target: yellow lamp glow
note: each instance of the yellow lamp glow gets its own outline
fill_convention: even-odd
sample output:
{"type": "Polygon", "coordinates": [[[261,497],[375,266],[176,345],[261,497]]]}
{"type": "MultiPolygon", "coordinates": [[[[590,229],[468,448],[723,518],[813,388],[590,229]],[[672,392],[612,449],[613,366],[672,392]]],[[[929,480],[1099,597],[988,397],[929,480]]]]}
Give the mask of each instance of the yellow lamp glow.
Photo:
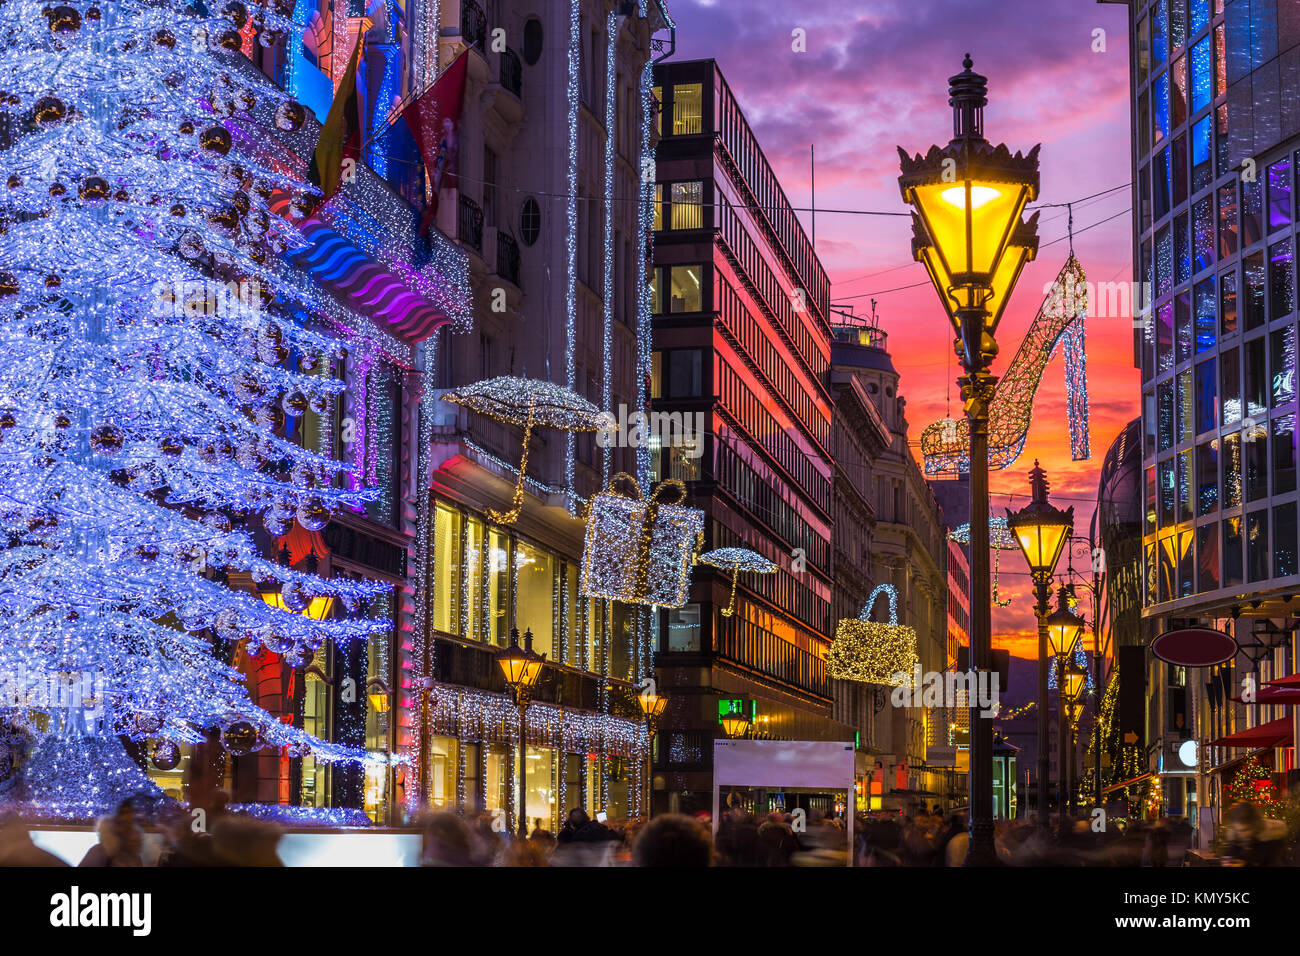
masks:
{"type": "Polygon", "coordinates": [[[1062,677],[1058,679],[1058,686],[1062,688],[1067,701],[1077,700],[1083,688],[1087,678],[1087,672],[1072,664],[1064,668],[1062,677]]]}
{"type": "Polygon", "coordinates": [[[1000,189],[968,179],[959,185],[941,182],[911,187],[907,193],[907,201],[919,214],[926,234],[941,260],[943,272],[957,280],[956,285],[971,283],[990,285],[997,266],[1021,221],[1020,216],[1030,197],[1028,184],[1008,184],[1010,188],[1000,189]]]}
{"type": "Polygon", "coordinates": [[[542,673],[545,661],[544,656],[536,654],[531,647],[532,638],[531,631],[525,633],[525,646],[520,648],[518,630],[511,628],[511,645],[498,651],[497,660],[507,683],[517,688],[527,689],[535,686],[542,673]]]}
{"type": "Polygon", "coordinates": [[[750,722],[748,717],[740,710],[730,712],[721,718],[721,724],[726,735],[730,738],[739,738],[744,736],[748,729],[750,722]]]}
{"type": "MultiPolygon", "coordinates": [[[[1000,190],[986,186],[970,185],[970,204],[973,209],[977,209],[1001,195],[1000,190]]],[[[941,193],[942,198],[950,204],[958,208],[965,209],[967,190],[965,186],[957,186],[946,190],[941,193]]]]}
{"type": "Polygon", "coordinates": [[[1072,654],[1085,626],[1084,620],[1068,608],[1068,595],[1066,589],[1062,588],[1058,592],[1058,608],[1046,620],[1046,628],[1051,649],[1054,654],[1067,657],[1072,654]]]}
{"type": "Polygon", "coordinates": [[[1017,540],[1031,572],[1036,575],[1052,574],[1066,541],[1073,529],[1073,507],[1063,510],[1054,507],[1047,500],[1048,487],[1045,473],[1035,460],[1035,465],[1029,474],[1033,498],[1026,507],[1017,512],[1008,511],[1008,528],[1017,540]]]}
{"type": "MultiPolygon", "coordinates": [[[[1038,213],[1034,213],[1028,221],[1020,224],[997,265],[988,289],[984,293],[982,304],[988,315],[985,325],[990,334],[995,331],[1004,313],[1011,294],[1026,263],[1035,259],[1038,245],[1037,226],[1038,213]]],[[[919,217],[914,216],[914,255],[926,268],[933,285],[950,297],[957,287],[942,258],[925,237],[924,226],[919,217]]],[[[960,300],[949,299],[946,304],[952,309],[965,304],[960,300]]]]}
{"type": "Polygon", "coordinates": [[[661,716],[666,706],[667,698],[653,694],[644,694],[638,696],[638,701],[643,713],[647,718],[652,720],[661,716]]]}

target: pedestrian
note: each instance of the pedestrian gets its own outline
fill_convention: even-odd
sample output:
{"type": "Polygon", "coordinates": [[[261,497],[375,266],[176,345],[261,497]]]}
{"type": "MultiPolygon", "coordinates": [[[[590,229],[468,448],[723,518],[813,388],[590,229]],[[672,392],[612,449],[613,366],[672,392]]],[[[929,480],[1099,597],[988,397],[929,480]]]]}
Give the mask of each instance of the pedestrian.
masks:
{"type": "Polygon", "coordinates": [[[713,850],[709,833],[697,822],[688,817],[678,814],[667,814],[654,818],[641,829],[633,849],[634,866],[648,867],[698,868],[711,866],[713,862],[713,850]]]}
{"type": "Polygon", "coordinates": [[[80,867],[142,867],[143,834],[136,821],[135,812],[132,803],[128,800],[121,803],[114,814],[100,817],[95,825],[99,841],[89,849],[78,865],[80,867]]]}
{"type": "Polygon", "coordinates": [[[9,815],[0,821],[0,867],[60,867],[69,865],[57,856],[37,846],[32,839],[28,825],[15,815],[9,815]]]}

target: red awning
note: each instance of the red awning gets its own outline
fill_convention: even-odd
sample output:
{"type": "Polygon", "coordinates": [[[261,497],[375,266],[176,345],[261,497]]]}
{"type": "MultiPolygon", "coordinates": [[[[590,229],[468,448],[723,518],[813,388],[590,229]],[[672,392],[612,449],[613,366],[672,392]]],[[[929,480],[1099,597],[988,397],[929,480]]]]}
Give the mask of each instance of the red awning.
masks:
{"type": "Polygon", "coordinates": [[[1136,777],[1125,780],[1107,787],[1103,790],[1103,794],[1107,794],[1115,790],[1122,789],[1134,785],[1154,776],[1153,772],[1146,772],[1136,777]]]}
{"type": "Polygon", "coordinates": [[[1263,704],[1281,706],[1294,706],[1300,703],[1300,687],[1276,686],[1265,686],[1256,692],[1254,699],[1250,701],[1246,701],[1239,697],[1232,698],[1233,702],[1263,704]]]}
{"type": "Polygon", "coordinates": [[[1300,673],[1296,673],[1276,679],[1264,682],[1266,685],[1275,686],[1300,688],[1300,673]]]}
{"type": "Polygon", "coordinates": [[[1256,727],[1234,733],[1211,742],[1210,746],[1266,748],[1276,746],[1292,737],[1292,718],[1284,717],[1256,727]]]}

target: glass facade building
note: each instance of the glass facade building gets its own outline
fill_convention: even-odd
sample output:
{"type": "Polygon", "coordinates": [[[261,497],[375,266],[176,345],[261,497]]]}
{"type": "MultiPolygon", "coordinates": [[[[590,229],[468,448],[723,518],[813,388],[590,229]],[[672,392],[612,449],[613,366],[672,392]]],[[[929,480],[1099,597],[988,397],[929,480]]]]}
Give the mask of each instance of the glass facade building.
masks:
{"type": "Polygon", "coordinates": [[[1300,583],[1297,549],[1296,411],[1296,321],[1297,165],[1300,134],[1300,21],[1292,5],[1266,0],[1159,0],[1133,6],[1135,258],[1145,311],[1135,318],[1136,358],[1143,384],[1142,481],[1143,599],[1147,614],[1190,616],[1236,603],[1243,596],[1287,592],[1300,583]]]}

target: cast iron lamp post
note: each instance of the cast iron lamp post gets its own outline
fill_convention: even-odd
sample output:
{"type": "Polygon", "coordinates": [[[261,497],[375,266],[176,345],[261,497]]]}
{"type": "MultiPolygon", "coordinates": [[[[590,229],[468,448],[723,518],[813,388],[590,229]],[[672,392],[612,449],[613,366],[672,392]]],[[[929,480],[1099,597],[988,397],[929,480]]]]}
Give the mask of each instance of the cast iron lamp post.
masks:
{"type": "Polygon", "coordinates": [[[520,838],[527,838],[526,791],[526,711],[531,701],[531,690],[537,684],[545,664],[545,654],[539,655],[533,651],[531,630],[525,630],[524,647],[520,648],[517,628],[511,628],[511,645],[498,651],[497,661],[503,672],[506,682],[514,692],[516,705],[519,711],[518,830],[520,838]]]}
{"type": "MultiPolygon", "coordinates": [[[[987,102],[987,79],[973,72],[969,53],[963,61],[964,71],[950,78],[950,104],[953,109],[954,137],[946,147],[931,146],[925,156],[910,157],[900,146],[900,191],[913,212],[913,256],[925,266],[957,336],[955,348],[965,374],[958,380],[970,430],[970,667],[982,673],[992,668],[989,548],[988,413],[996,382],[988,369],[998,350],[994,333],[1019,274],[1037,250],[1036,217],[1024,222],[1020,217],[1027,203],[1037,197],[1039,184],[1037,145],[1026,155],[1012,154],[1005,145],[992,146],[982,135],[982,111],[987,102]]],[[[970,709],[970,846],[966,865],[991,865],[997,863],[993,826],[993,736],[991,720],[970,709]]]]}
{"type": "Polygon", "coordinates": [[[1031,502],[1018,512],[1008,511],[1008,529],[1015,537],[1027,562],[1035,588],[1038,626],[1038,692],[1037,721],[1038,744],[1037,765],[1038,785],[1038,823],[1046,828],[1050,818],[1049,802],[1048,705],[1048,667],[1049,639],[1047,621],[1049,616],[1050,583],[1061,553],[1073,526],[1073,507],[1061,511],[1047,501],[1048,485],[1045,472],[1036,461],[1030,473],[1031,502]]]}
{"type": "Polygon", "coordinates": [[[1074,730],[1082,704],[1080,699],[1088,677],[1087,670],[1071,662],[1058,672],[1058,695],[1064,734],[1062,740],[1062,772],[1061,833],[1068,832],[1069,818],[1071,813],[1074,771],[1074,730]]]}
{"type": "Polygon", "coordinates": [[[1066,824],[1068,779],[1067,751],[1069,732],[1069,722],[1066,705],[1077,695],[1077,671],[1071,661],[1071,657],[1083,631],[1085,622],[1068,607],[1069,595],[1067,588],[1061,586],[1058,590],[1058,608],[1046,619],[1046,627],[1050,649],[1056,659],[1058,691],[1059,753],[1060,818],[1062,829],[1066,824]]]}

